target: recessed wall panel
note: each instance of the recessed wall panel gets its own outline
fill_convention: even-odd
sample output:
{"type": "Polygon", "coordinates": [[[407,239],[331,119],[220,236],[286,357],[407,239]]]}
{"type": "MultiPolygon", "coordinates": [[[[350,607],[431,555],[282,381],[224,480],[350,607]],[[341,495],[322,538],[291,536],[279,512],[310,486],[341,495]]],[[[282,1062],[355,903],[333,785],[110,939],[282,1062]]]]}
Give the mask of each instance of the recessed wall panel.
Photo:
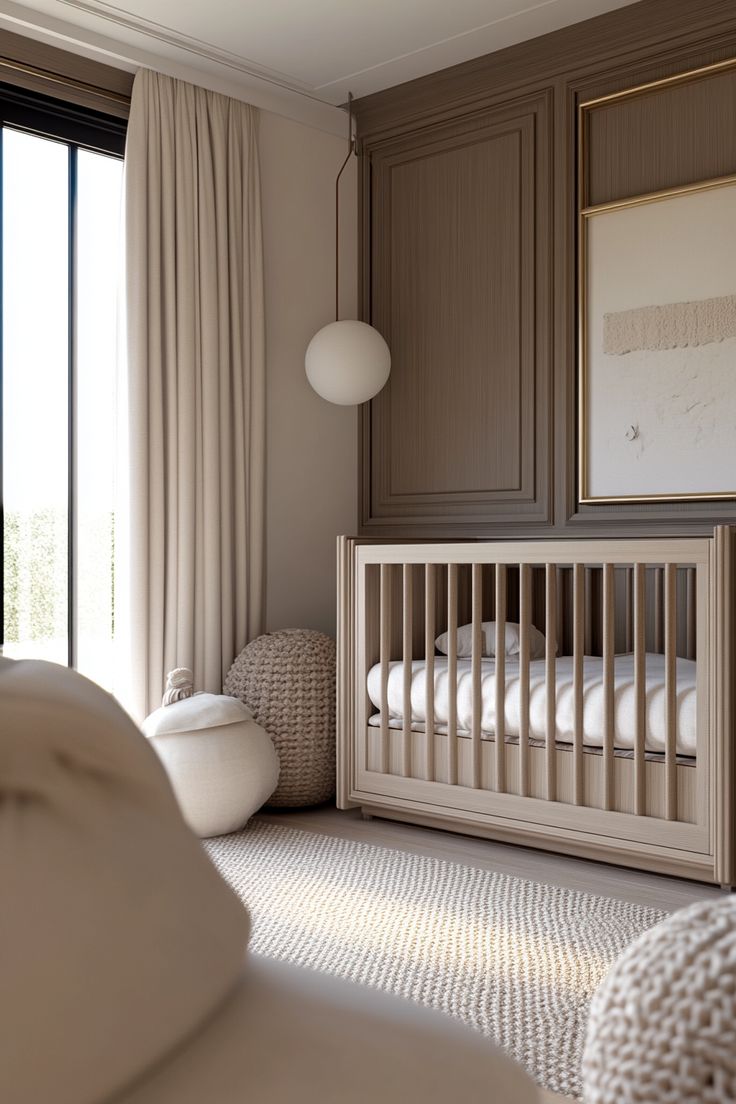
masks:
{"type": "Polygon", "coordinates": [[[519,334],[521,316],[520,257],[523,236],[520,210],[521,135],[516,131],[400,164],[391,169],[391,203],[394,222],[391,255],[394,372],[390,408],[391,465],[388,490],[392,496],[522,490],[519,403],[522,366],[519,334]],[[412,423],[423,427],[419,434],[405,432],[412,423]]]}
{"type": "Polygon", "coordinates": [[[449,126],[440,126],[390,143],[373,153],[371,178],[373,225],[371,263],[372,321],[386,337],[393,353],[390,383],[370,404],[370,515],[366,524],[431,525],[448,521],[481,526],[498,517],[535,521],[546,516],[548,381],[551,345],[546,333],[548,293],[546,99],[542,98],[516,107],[505,105],[449,126]]]}

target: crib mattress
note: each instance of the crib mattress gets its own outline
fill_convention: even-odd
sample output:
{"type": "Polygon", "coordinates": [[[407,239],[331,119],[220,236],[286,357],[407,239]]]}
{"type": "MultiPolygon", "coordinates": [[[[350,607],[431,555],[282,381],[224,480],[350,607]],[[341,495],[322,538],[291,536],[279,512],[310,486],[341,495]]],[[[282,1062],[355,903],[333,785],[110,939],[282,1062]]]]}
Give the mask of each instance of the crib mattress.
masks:
{"type": "MultiPolygon", "coordinates": [[[[693,757],[696,753],[696,662],[678,657],[676,664],[676,751],[679,756],[693,757]]],[[[617,750],[633,749],[635,734],[634,655],[616,655],[614,662],[614,745],[617,750]]],[[[659,754],[665,750],[665,657],[660,654],[646,654],[646,751],[659,754]]],[[[585,746],[593,749],[602,747],[604,727],[603,658],[585,656],[583,664],[583,725],[585,746]]],[[[564,745],[573,743],[574,702],[573,693],[573,656],[563,656],[556,659],[556,741],[564,745]]],[[[544,659],[529,663],[529,736],[536,741],[546,737],[547,698],[544,659]]],[[[507,657],[505,675],[505,731],[507,738],[519,736],[520,686],[518,659],[507,657]]],[[[487,740],[495,734],[495,658],[481,660],[481,737],[487,740]]],[[[457,727],[459,735],[469,735],[472,721],[472,679],[470,659],[457,659],[457,727]]],[[[445,731],[448,719],[449,685],[446,656],[437,656],[434,661],[435,729],[445,731]]],[[[412,666],[411,700],[412,724],[423,726],[426,719],[426,660],[413,660],[412,666]]],[[[388,692],[389,716],[393,727],[403,719],[403,663],[395,660],[389,667],[388,692]]],[[[367,688],[371,702],[380,711],[381,665],[376,663],[368,673],[367,688]]],[[[371,718],[371,725],[381,723],[379,714],[371,718]]]]}

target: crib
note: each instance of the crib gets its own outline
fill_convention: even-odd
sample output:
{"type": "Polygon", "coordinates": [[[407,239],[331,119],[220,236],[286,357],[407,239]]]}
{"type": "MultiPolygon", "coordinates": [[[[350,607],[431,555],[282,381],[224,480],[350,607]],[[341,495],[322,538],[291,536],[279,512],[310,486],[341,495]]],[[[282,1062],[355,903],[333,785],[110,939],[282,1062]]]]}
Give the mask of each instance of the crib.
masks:
{"type": "Polygon", "coordinates": [[[734,529],[720,525],[706,538],[435,543],[394,543],[338,537],[338,807],[360,807],[364,813],[722,884],[736,883],[736,759],[733,727],[734,529]]]}

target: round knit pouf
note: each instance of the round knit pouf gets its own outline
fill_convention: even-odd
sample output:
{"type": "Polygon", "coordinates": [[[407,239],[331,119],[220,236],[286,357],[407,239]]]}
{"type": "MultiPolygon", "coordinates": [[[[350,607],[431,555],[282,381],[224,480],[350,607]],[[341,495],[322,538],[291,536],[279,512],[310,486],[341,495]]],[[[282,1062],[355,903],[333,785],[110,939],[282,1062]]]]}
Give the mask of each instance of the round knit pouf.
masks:
{"type": "Polygon", "coordinates": [[[586,1104],[729,1104],[736,1100],[736,899],[729,898],[697,903],[675,913],[637,939],[617,961],[593,998],[583,1061],[583,1098],[586,1104]]]}
{"type": "Polygon", "coordinates": [[[224,685],[224,693],[240,698],[252,711],[256,720],[270,735],[279,757],[281,768],[278,786],[269,800],[269,805],[289,807],[317,804],[329,799],[335,793],[335,697],[336,653],[334,640],[322,633],[310,630],[290,629],[264,634],[247,645],[233,663],[224,685]]]}

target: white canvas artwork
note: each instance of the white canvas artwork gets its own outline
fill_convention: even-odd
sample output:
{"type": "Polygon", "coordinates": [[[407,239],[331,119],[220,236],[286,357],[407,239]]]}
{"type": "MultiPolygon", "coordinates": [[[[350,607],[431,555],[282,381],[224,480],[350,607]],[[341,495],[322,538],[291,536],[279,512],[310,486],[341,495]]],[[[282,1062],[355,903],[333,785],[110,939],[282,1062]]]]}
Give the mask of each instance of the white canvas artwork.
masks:
{"type": "Polygon", "coordinates": [[[736,495],[736,184],[731,183],[586,215],[585,281],[586,343],[581,369],[585,374],[582,453],[584,500],[662,497],[736,495]]]}

